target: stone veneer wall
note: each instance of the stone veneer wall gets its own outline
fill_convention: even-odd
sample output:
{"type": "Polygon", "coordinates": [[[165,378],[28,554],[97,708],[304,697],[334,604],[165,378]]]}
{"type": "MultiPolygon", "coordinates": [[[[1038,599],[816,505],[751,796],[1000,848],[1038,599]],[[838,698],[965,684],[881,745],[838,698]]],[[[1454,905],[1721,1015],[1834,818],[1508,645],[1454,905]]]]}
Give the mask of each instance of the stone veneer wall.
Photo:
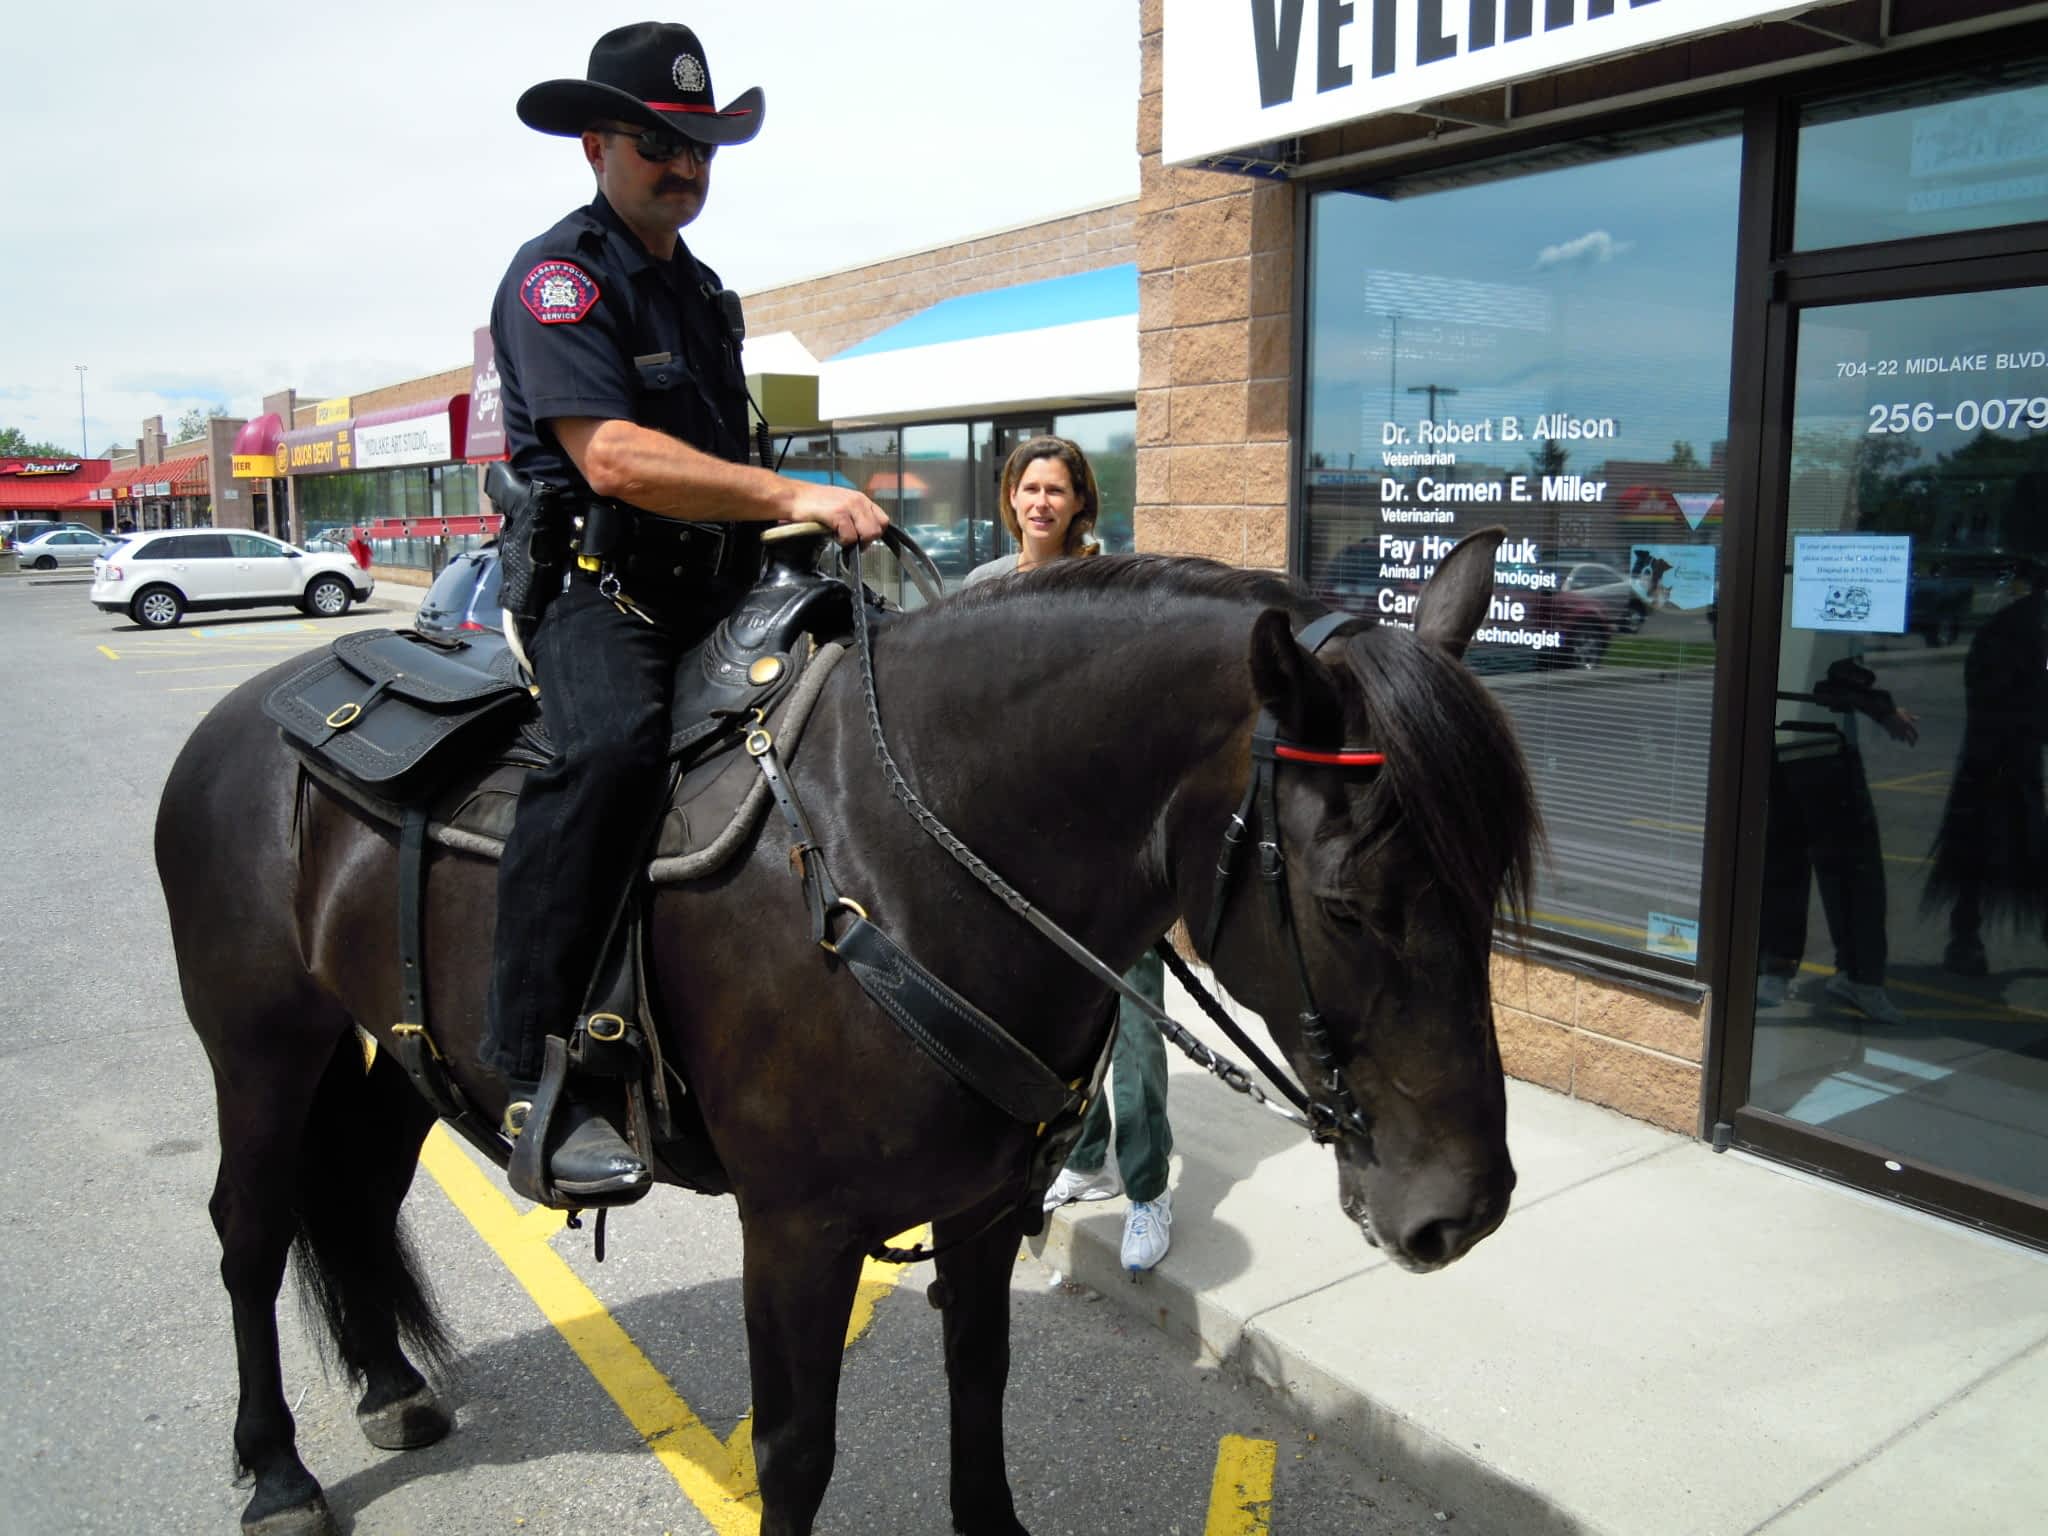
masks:
{"type": "Polygon", "coordinates": [[[1135,203],[1118,203],[748,294],[743,301],[750,336],[792,332],[818,359],[825,359],[946,298],[1123,264],[1134,260],[1135,203]]]}
{"type": "Polygon", "coordinates": [[[1143,0],[1141,7],[1141,77],[1137,132],[1141,168],[1136,242],[1140,277],[1140,359],[1135,537],[1139,550],[1204,555],[1235,564],[1280,568],[1287,565],[1289,330],[1294,247],[1294,187],[1162,166],[1160,152],[1162,0],[1143,0]]]}
{"type": "MultiPolygon", "coordinates": [[[[1161,166],[1162,0],[1141,0],[1141,80],[1137,127],[1142,189],[1137,209],[1140,321],[1136,543],[1141,550],[1204,555],[1235,564],[1285,569],[1288,559],[1288,438],[1296,187],[1161,166]]],[[[1497,951],[1493,963],[1494,1010],[1504,1064],[1511,1075],[1685,1134],[1699,1134],[1705,1011],[1628,990],[1612,983],[1497,951]]]]}

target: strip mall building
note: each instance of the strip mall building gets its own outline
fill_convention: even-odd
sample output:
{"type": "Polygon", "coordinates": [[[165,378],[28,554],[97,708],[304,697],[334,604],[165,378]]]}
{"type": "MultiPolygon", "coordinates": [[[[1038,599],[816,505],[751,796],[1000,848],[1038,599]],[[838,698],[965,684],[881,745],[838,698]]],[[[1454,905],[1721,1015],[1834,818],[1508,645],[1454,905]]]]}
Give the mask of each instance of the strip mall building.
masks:
{"type": "MultiPolygon", "coordinates": [[[[1140,198],[750,295],[747,363],[796,472],[862,486],[923,535],[953,577],[1000,550],[993,477],[1011,442],[1047,428],[1080,438],[1101,468],[1109,543],[1289,569],[1331,604],[1401,623],[1440,552],[1469,530],[1505,525],[1495,610],[1470,656],[1516,722],[1546,813],[1551,850],[1526,941],[1496,957],[1496,1010],[1508,1069],[1530,1081],[2032,1243],[2048,1246],[2048,825],[2040,758],[2048,721],[2048,123],[2048,5],[1962,0],[1141,0],[1140,198]]],[[[210,485],[221,522],[274,527],[475,514],[479,463],[502,452],[487,353],[466,368],[354,396],[325,423],[286,393],[234,430],[233,467],[210,485]]]]}

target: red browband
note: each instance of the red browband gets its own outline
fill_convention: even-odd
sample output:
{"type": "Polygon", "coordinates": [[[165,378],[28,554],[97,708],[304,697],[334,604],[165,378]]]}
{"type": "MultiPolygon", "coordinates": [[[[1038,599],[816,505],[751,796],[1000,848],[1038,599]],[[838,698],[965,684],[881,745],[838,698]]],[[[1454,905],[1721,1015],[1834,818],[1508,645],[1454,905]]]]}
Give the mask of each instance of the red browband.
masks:
{"type": "Polygon", "coordinates": [[[1277,742],[1273,747],[1274,755],[1281,759],[1330,766],[1383,766],[1386,758],[1382,752],[1359,749],[1344,749],[1333,752],[1322,752],[1277,742]]]}
{"type": "Polygon", "coordinates": [[[742,116],[751,115],[751,110],[741,110],[720,112],[715,106],[704,104],[646,101],[643,105],[657,110],[673,112],[700,113],[724,116],[742,116]]]}

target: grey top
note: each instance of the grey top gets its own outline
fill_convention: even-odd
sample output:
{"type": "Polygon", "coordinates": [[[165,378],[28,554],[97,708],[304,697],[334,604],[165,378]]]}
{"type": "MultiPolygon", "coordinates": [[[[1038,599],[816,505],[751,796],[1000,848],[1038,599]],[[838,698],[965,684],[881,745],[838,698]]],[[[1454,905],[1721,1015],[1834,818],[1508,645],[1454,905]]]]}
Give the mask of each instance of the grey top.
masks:
{"type": "Polygon", "coordinates": [[[970,571],[962,583],[963,589],[984,580],[1011,574],[1016,570],[1020,556],[1016,551],[981,564],[970,571]]]}

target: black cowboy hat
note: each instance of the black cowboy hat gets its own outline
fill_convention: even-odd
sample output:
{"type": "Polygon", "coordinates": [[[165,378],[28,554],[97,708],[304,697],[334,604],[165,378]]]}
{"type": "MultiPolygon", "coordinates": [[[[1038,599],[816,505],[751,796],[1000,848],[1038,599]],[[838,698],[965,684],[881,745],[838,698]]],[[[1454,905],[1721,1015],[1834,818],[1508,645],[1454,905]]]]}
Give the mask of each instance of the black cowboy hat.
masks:
{"type": "Polygon", "coordinates": [[[758,133],[765,114],[765,97],[758,87],[746,91],[722,109],[715,107],[708,65],[696,34],[687,25],[646,22],[619,28],[602,35],[591,51],[586,79],[552,79],[528,89],[518,100],[516,111],[526,125],[546,133],[574,137],[601,121],[624,121],[672,131],[700,143],[721,146],[748,142],[758,133]]]}

